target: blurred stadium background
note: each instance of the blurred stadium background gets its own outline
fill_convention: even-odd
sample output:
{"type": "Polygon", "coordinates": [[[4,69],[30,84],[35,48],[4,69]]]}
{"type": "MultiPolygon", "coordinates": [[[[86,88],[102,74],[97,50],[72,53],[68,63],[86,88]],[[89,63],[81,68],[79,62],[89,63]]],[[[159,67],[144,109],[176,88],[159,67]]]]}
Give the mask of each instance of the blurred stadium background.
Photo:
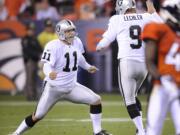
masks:
{"type": "MultiPolygon", "coordinates": [[[[119,135],[121,134],[128,135],[135,134],[135,127],[131,124],[121,97],[118,90],[117,67],[118,62],[116,58],[117,54],[117,49],[116,42],[106,51],[102,53],[96,53],[95,50],[96,45],[100,39],[102,34],[107,27],[109,17],[114,14],[114,8],[115,0],[75,0],[77,1],[69,0],[49,0],[49,6],[54,7],[57,11],[59,15],[59,19],[52,19],[54,23],[65,18],[72,19],[77,27],[77,31],[86,49],[86,57],[89,62],[97,66],[100,70],[95,74],[91,75],[80,69],[79,72],[78,81],[84,85],[85,85],[102,96],[103,104],[103,124],[104,128],[110,131],[115,135],[119,135]]],[[[44,0],[0,0],[0,9],[6,10],[7,12],[0,11],[0,88],[0,135],[6,135],[14,130],[21,120],[28,114],[32,113],[36,104],[35,102],[28,102],[24,96],[24,90],[26,77],[25,68],[22,55],[21,39],[26,33],[26,25],[30,22],[34,22],[36,26],[36,36],[44,29],[44,19],[38,19],[37,14],[37,6],[41,7],[44,0]],[[12,5],[19,2],[21,6],[12,5]],[[18,8],[16,10],[12,11],[12,7],[18,8]],[[10,13],[12,12],[17,12],[11,15],[10,13]]],[[[28,135],[75,135],[92,135],[92,129],[88,113],[88,107],[84,105],[76,105],[65,102],[57,104],[47,116],[44,120],[37,124],[35,128],[29,132],[25,133],[28,135]]],[[[144,124],[146,121],[145,117],[146,115],[146,111],[148,94],[151,87],[148,77],[140,90],[140,97],[143,102],[144,117],[144,124]]],[[[173,135],[174,131],[172,123],[168,116],[164,129],[163,135],[173,135]]],[[[144,12],[145,8],[143,1],[137,0],[137,5],[140,12],[144,12]]],[[[38,92],[40,97],[41,91],[42,81],[37,75],[38,81],[38,92]]],[[[160,1],[154,1],[157,9],[159,8],[160,1]]]]}

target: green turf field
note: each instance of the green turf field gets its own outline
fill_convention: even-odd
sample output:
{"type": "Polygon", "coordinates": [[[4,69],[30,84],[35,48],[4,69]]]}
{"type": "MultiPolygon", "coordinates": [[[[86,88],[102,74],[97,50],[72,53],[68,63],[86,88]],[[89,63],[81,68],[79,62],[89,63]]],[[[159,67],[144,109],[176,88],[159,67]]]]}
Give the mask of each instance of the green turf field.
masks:
{"type": "MultiPolygon", "coordinates": [[[[91,123],[89,117],[89,107],[85,105],[79,105],[66,102],[62,102],[55,105],[54,107],[43,120],[36,124],[34,128],[26,132],[25,135],[92,135],[92,128],[91,123]]],[[[128,116],[124,105],[121,97],[117,94],[102,95],[103,107],[103,118],[102,124],[103,128],[109,131],[115,135],[135,135],[135,128],[128,116]]],[[[7,135],[16,129],[19,124],[25,117],[33,112],[37,102],[27,102],[23,96],[15,96],[13,97],[5,95],[0,95],[0,135],[7,135]]],[[[172,122],[169,115],[166,120],[165,125],[163,131],[163,135],[174,135],[174,130],[172,122]]],[[[146,96],[139,96],[143,104],[144,115],[144,123],[146,123],[145,115],[146,105],[146,96]]]]}

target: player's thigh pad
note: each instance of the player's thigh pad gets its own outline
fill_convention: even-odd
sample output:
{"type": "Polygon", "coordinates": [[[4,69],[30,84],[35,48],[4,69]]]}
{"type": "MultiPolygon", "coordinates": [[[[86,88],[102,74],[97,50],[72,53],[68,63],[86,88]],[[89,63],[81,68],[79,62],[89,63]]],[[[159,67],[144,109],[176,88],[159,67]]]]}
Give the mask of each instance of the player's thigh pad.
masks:
{"type": "Polygon", "coordinates": [[[76,85],[69,94],[68,94],[64,97],[65,99],[70,101],[73,102],[77,103],[90,104],[94,104],[98,101],[101,100],[100,96],[95,93],[90,89],[78,83],[76,83],[76,85]]]}
{"type": "Polygon", "coordinates": [[[147,74],[147,69],[146,71],[145,63],[136,61],[134,60],[120,60],[119,62],[118,73],[119,85],[121,93],[124,98],[126,105],[136,104],[135,98],[137,91],[143,82],[147,74]]]}
{"type": "Polygon", "coordinates": [[[59,100],[61,92],[60,94],[59,91],[53,87],[48,83],[47,83],[44,88],[44,90],[37,105],[35,112],[35,117],[39,119],[42,119],[47,113],[55,103],[59,100]]]}

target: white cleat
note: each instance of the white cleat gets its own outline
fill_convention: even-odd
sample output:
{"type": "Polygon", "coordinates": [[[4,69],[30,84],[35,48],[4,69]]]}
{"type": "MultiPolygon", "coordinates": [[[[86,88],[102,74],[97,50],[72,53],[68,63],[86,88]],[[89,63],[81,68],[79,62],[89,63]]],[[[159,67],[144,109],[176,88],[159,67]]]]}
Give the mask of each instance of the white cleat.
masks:
{"type": "Polygon", "coordinates": [[[12,133],[7,135],[21,135],[15,132],[12,133]]]}

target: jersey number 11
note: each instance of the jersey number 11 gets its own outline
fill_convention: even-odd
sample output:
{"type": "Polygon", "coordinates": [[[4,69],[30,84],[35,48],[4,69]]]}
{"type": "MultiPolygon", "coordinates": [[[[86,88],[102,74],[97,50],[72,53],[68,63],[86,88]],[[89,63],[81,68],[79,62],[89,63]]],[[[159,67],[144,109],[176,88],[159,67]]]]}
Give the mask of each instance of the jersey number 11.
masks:
{"type": "MultiPolygon", "coordinates": [[[[67,53],[63,56],[66,58],[66,65],[63,69],[63,71],[68,72],[70,72],[70,66],[69,68],[70,62],[70,57],[69,53],[67,53]]],[[[74,65],[72,69],[72,71],[76,71],[77,69],[77,52],[75,51],[73,52],[74,60],[74,65]]]]}

